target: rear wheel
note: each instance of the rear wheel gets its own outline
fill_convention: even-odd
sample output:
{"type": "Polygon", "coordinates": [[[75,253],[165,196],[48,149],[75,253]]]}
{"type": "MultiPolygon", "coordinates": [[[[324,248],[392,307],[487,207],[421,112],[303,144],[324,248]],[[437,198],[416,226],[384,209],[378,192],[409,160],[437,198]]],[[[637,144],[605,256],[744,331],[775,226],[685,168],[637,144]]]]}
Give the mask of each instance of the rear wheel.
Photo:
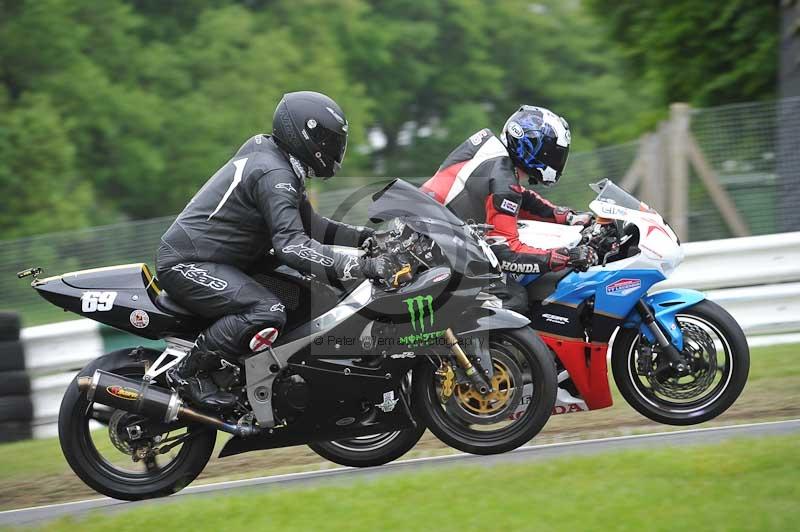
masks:
{"type": "Polygon", "coordinates": [[[735,320],[721,307],[707,299],[676,315],[676,320],[682,331],[684,339],[683,355],[692,372],[681,377],[670,375],[658,376],[658,347],[649,344],[637,329],[621,329],[614,342],[611,362],[615,382],[622,395],[632,407],[645,416],[660,423],[675,425],[690,425],[705,422],[718,416],[730,407],[743,391],[749,372],[749,350],[745,335],[735,320]]]}
{"type": "MultiPolygon", "coordinates": [[[[68,388],[61,405],[59,416],[59,439],[65,458],[78,477],[94,490],[111,497],[126,500],[137,500],[164,496],[177,492],[194,480],[203,469],[212,454],[217,432],[201,425],[173,426],[168,428],[148,430],[153,421],[134,414],[90,402],[78,389],[77,377],[68,388]],[[145,434],[137,437],[137,432],[140,428],[145,434]]],[[[144,373],[143,365],[133,364],[106,370],[129,377],[141,377],[144,373]]],[[[97,361],[81,371],[80,375],[92,375],[97,361]]]]}
{"type": "Polygon", "coordinates": [[[414,375],[414,407],[428,427],[441,441],[461,451],[476,454],[495,454],[509,451],[527,443],[542,429],[550,416],[555,402],[557,387],[556,367],[552,356],[543,341],[528,327],[520,329],[491,331],[489,338],[489,349],[493,363],[494,375],[491,380],[493,392],[483,395],[467,382],[448,382],[450,378],[446,359],[438,368],[432,361],[421,365],[414,375]]]}

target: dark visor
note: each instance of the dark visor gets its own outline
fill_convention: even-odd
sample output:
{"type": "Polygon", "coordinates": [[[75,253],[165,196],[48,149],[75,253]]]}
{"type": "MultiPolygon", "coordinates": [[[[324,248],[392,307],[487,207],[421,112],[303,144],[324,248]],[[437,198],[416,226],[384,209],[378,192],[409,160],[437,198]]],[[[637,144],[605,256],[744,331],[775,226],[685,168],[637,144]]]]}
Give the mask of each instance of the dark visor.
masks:
{"type": "Polygon", "coordinates": [[[347,135],[335,132],[323,127],[317,127],[309,131],[311,138],[319,147],[325,156],[337,163],[341,163],[345,154],[347,142],[347,135]]]}
{"type": "Polygon", "coordinates": [[[555,140],[551,137],[545,137],[542,142],[542,146],[539,153],[536,157],[536,161],[552,168],[559,173],[563,172],[565,166],[568,158],[569,148],[557,145],[555,140]]]}

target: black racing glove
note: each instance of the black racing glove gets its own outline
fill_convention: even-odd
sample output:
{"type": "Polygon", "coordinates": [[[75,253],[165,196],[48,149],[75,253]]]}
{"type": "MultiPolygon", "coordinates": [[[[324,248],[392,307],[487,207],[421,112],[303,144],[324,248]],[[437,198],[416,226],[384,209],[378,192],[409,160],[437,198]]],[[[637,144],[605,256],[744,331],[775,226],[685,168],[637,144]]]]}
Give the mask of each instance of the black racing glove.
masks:
{"type": "Polygon", "coordinates": [[[592,213],[588,212],[570,212],[566,217],[567,224],[571,226],[580,225],[585,227],[590,225],[594,222],[594,217],[592,213]]]}
{"type": "Polygon", "coordinates": [[[598,255],[592,247],[585,245],[579,245],[568,250],[569,258],[566,265],[580,271],[585,271],[590,267],[598,263],[598,255]]]}
{"type": "Polygon", "coordinates": [[[359,242],[359,246],[365,249],[369,249],[369,244],[374,240],[375,234],[375,230],[369,227],[360,227],[359,242]]]}
{"type": "Polygon", "coordinates": [[[359,263],[361,271],[366,278],[377,281],[388,285],[391,281],[395,271],[394,265],[384,257],[381,256],[377,257],[363,257],[359,258],[359,263]]]}

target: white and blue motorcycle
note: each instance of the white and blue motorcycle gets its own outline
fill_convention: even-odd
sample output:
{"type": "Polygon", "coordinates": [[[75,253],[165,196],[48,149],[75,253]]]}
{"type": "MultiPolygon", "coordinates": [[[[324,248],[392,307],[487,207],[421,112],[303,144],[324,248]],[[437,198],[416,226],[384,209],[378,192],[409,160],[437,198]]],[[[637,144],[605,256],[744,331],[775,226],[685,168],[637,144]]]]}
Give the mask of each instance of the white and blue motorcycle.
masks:
{"type": "Polygon", "coordinates": [[[657,212],[610,181],[606,179],[590,186],[598,195],[589,205],[596,217],[591,227],[583,228],[528,221],[520,221],[520,240],[538,247],[570,247],[580,244],[589,245],[597,251],[601,262],[584,272],[564,271],[555,273],[516,275],[516,280],[528,290],[531,325],[556,354],[560,372],[558,400],[554,415],[610,407],[612,400],[607,376],[607,352],[611,345],[610,361],[616,384],[626,401],[641,414],[657,422],[674,425],[697,424],[717,417],[733,404],[744,388],[749,370],[749,348],[742,329],[729,313],[697,291],[687,289],[665,290],[648,293],[653,286],[673,273],[684,257],[679,238],[657,212]]]}

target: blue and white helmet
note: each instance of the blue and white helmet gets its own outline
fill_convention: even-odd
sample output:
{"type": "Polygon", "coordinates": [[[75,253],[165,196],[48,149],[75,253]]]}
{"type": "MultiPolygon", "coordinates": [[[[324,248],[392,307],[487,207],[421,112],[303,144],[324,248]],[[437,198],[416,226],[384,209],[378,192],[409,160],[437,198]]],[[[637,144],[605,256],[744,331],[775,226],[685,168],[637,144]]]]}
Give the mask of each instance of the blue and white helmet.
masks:
{"type": "Polygon", "coordinates": [[[502,130],[501,139],[515,165],[527,174],[531,184],[542,184],[549,186],[557,183],[566,165],[571,139],[569,126],[566,120],[546,108],[524,105],[508,118],[502,130]]]}

